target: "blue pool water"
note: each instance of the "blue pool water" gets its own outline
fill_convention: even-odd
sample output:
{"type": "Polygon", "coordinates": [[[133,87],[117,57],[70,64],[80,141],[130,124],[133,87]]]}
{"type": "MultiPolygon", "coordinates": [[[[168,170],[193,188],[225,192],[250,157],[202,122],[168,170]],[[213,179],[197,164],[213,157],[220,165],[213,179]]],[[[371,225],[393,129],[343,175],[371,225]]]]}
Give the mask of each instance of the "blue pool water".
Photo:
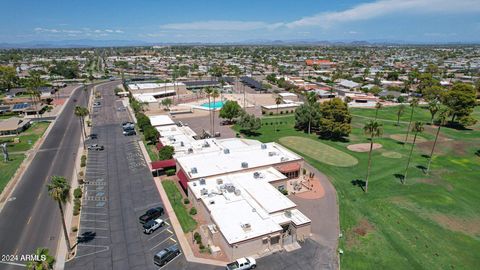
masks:
{"type": "MultiPolygon", "coordinates": [[[[211,109],[215,109],[222,108],[224,104],[224,102],[223,101],[219,101],[217,102],[210,102],[210,107],[211,109]]],[[[208,109],[209,107],[209,103],[207,102],[208,103],[204,103],[200,105],[200,106],[208,109]]]]}

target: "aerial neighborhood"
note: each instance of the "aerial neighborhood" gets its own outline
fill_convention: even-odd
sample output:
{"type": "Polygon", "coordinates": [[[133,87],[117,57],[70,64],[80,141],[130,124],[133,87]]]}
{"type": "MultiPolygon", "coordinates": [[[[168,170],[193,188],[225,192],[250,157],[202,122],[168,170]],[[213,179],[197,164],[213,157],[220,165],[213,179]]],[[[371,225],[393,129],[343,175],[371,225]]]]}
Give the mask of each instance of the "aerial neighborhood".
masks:
{"type": "MultiPolygon", "coordinates": [[[[0,269],[153,269],[361,269],[475,269],[480,262],[480,198],[478,194],[480,170],[480,45],[470,40],[449,42],[456,35],[424,34],[425,41],[398,41],[412,36],[397,31],[401,38],[332,41],[307,38],[309,31],[294,33],[306,39],[270,39],[274,35],[281,37],[305,25],[326,34],[336,22],[367,21],[376,15],[357,15],[363,12],[398,14],[384,3],[410,15],[427,7],[411,0],[401,5],[384,1],[365,1],[346,10],[322,13],[290,22],[210,20],[187,23],[164,23],[159,33],[146,33],[134,23],[122,29],[84,27],[76,29],[35,27],[33,31],[42,43],[17,43],[7,40],[0,45],[0,269]],[[141,41],[121,39],[135,28],[141,41]],[[248,32],[253,36],[242,41],[232,36],[248,32]],[[200,36],[214,33],[218,41],[203,40],[200,36]],[[158,37],[179,41],[157,41],[158,37]],[[192,36],[192,42],[184,41],[185,36],[192,36]]],[[[445,14],[478,14],[477,4],[462,0],[455,7],[443,0],[432,0],[439,6],[426,12],[427,20],[442,7],[452,7],[445,14]]],[[[363,32],[344,29],[344,34],[361,36],[363,32]]],[[[292,6],[292,16],[299,12],[292,6]]]]}

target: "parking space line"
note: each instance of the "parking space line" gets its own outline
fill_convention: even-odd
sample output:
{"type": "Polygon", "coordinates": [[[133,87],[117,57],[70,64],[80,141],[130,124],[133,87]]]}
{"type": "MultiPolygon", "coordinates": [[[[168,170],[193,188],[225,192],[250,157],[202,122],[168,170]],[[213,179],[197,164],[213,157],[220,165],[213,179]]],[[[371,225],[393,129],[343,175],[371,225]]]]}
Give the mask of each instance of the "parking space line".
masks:
{"type": "Polygon", "coordinates": [[[96,254],[102,252],[107,251],[109,250],[109,246],[103,246],[89,245],[79,244],[76,246],[91,247],[102,247],[105,249],[89,253],[82,255],[78,255],[73,258],[73,259],[77,259],[83,257],[96,254]]]}
{"type": "Polygon", "coordinates": [[[90,220],[89,220],[84,219],[80,221],[84,222],[108,222],[105,220],[90,220]]]}
{"type": "Polygon", "coordinates": [[[162,230],[157,233],[146,241],[149,241],[155,238],[160,235],[165,231],[167,231],[171,234],[174,234],[168,229],[170,228],[166,228],[162,230]]]}
{"type": "Polygon", "coordinates": [[[181,253],[174,258],[161,267],[157,269],[159,270],[163,268],[168,265],[168,264],[172,262],[176,259],[181,256],[182,252],[179,252],[181,253]]]}
{"type": "Polygon", "coordinates": [[[150,251],[151,251],[163,243],[169,240],[174,240],[170,237],[162,241],[150,249],[150,251]]]}
{"type": "Polygon", "coordinates": [[[95,215],[101,215],[105,216],[108,214],[100,213],[92,213],[82,212],[82,214],[95,215]]]}
{"type": "Polygon", "coordinates": [[[81,227],[81,229],[90,230],[108,230],[108,228],[91,227],[81,227]]]}

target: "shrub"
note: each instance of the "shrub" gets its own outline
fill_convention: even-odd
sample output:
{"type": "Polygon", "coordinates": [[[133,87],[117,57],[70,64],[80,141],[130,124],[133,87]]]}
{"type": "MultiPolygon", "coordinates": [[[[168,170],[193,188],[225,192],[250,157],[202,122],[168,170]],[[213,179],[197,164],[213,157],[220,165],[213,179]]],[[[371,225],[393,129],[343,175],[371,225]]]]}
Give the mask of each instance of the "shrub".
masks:
{"type": "Polygon", "coordinates": [[[80,166],[83,167],[87,166],[86,165],[86,159],[87,159],[85,155],[82,155],[81,160],[80,166]]]}
{"type": "Polygon", "coordinates": [[[280,190],[282,194],[286,196],[287,194],[288,196],[288,191],[285,189],[281,189],[283,190],[280,190]]]}
{"type": "Polygon", "coordinates": [[[262,111],[262,115],[266,114],[266,112],[264,111],[262,111]]]}
{"type": "Polygon", "coordinates": [[[73,226],[71,230],[73,231],[71,232],[77,232],[78,230],[79,229],[75,226],[73,226]]]}
{"type": "Polygon", "coordinates": [[[73,194],[75,198],[81,198],[82,196],[82,189],[79,187],[78,187],[74,190],[73,194]]]}
{"type": "Polygon", "coordinates": [[[280,114],[283,114],[284,112],[285,111],[280,111],[280,114]]]}
{"type": "Polygon", "coordinates": [[[75,209],[73,211],[73,215],[76,216],[80,215],[79,214],[79,210],[75,209]]]}
{"type": "Polygon", "coordinates": [[[273,115],[273,112],[270,112],[269,115],[273,115]]]}
{"type": "Polygon", "coordinates": [[[304,168],[302,169],[303,175],[305,175],[307,171],[306,172],[306,168],[304,168]]]}
{"type": "Polygon", "coordinates": [[[192,207],[189,212],[191,216],[192,215],[196,215],[197,213],[197,211],[195,207],[192,207]]]}
{"type": "Polygon", "coordinates": [[[175,175],[176,171],[176,169],[174,168],[170,169],[167,169],[165,172],[165,173],[167,176],[171,176],[175,175]]]}
{"type": "Polygon", "coordinates": [[[201,244],[200,242],[199,247],[199,248],[201,252],[205,252],[205,247],[202,242],[201,244]]]}
{"type": "Polygon", "coordinates": [[[190,202],[188,198],[184,198],[184,202],[183,200],[184,204],[189,204],[190,202]]]}
{"type": "Polygon", "coordinates": [[[84,179],[82,178],[77,178],[77,181],[79,185],[83,185],[84,183],[84,179]]]}
{"type": "Polygon", "coordinates": [[[200,243],[202,242],[201,235],[197,232],[195,232],[194,235],[194,239],[196,243],[200,243]]]}
{"type": "Polygon", "coordinates": [[[84,172],[82,171],[81,171],[77,174],[81,177],[83,177],[84,176],[84,172]]]}

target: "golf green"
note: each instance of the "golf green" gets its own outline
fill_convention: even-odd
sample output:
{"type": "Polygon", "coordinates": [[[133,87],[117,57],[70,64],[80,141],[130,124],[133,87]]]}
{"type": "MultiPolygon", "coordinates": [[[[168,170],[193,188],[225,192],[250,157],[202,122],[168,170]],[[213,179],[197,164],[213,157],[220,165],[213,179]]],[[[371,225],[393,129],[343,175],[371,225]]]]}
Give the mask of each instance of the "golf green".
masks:
{"type": "Polygon", "coordinates": [[[359,162],[356,158],[348,154],[321,142],[317,141],[307,138],[295,136],[289,136],[278,139],[280,143],[288,147],[314,159],[320,162],[330,165],[340,167],[348,167],[356,165],[359,162]]]}

